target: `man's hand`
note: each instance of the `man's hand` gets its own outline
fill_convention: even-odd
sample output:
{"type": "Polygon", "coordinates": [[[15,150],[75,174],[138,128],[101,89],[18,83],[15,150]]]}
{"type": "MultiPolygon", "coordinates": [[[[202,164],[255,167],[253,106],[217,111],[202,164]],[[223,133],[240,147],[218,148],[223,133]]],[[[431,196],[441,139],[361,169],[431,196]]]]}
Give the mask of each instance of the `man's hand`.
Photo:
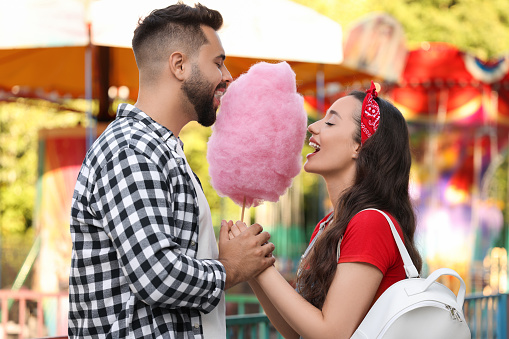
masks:
{"type": "Polygon", "coordinates": [[[274,264],[275,259],[271,254],[274,249],[274,244],[268,242],[270,235],[268,232],[263,232],[262,226],[258,224],[254,224],[248,228],[244,223],[239,222],[235,225],[222,221],[219,239],[219,260],[224,265],[226,272],[226,290],[241,282],[249,280],[263,271],[268,267],[274,264]]]}

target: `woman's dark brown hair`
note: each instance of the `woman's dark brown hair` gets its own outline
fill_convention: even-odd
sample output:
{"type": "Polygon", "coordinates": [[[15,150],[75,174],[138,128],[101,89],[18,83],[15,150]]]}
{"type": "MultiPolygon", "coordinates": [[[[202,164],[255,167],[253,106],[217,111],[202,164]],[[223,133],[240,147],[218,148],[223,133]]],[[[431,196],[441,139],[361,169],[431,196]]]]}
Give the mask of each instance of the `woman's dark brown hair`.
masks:
{"type": "MultiPolygon", "coordinates": [[[[380,108],[380,121],[377,131],[361,146],[356,163],[356,176],[353,185],[342,193],[334,209],[334,218],[323,234],[318,238],[309,254],[302,260],[297,279],[297,284],[299,291],[303,297],[315,306],[321,309],[335,274],[337,265],[337,248],[340,238],[344,233],[349,222],[355,214],[366,208],[376,208],[388,212],[397,220],[403,231],[405,245],[419,273],[422,267],[422,260],[415,246],[414,237],[416,222],[413,208],[408,193],[411,157],[407,124],[399,110],[390,103],[378,97],[376,101],[380,108]]],[[[354,119],[359,127],[353,139],[360,144],[361,140],[360,129],[360,110],[354,114],[354,119]]],[[[356,91],[348,94],[354,96],[361,104],[366,93],[356,91]]]]}

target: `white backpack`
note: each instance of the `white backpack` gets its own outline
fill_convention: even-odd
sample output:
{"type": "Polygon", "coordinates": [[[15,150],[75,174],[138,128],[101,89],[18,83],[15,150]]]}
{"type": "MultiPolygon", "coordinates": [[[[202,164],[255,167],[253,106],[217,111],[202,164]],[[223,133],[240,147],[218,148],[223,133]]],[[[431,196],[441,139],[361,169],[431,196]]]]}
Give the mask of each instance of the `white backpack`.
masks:
{"type": "Polygon", "coordinates": [[[471,334],[462,311],[466,289],[465,283],[458,273],[451,269],[443,268],[436,270],[425,279],[420,277],[391,219],[383,212],[375,209],[371,209],[382,213],[388,221],[403,260],[407,278],[392,285],[383,293],[371,308],[351,339],[471,339],[471,334]],[[435,281],[442,275],[448,275],[456,277],[461,283],[457,297],[449,288],[435,281]]]}

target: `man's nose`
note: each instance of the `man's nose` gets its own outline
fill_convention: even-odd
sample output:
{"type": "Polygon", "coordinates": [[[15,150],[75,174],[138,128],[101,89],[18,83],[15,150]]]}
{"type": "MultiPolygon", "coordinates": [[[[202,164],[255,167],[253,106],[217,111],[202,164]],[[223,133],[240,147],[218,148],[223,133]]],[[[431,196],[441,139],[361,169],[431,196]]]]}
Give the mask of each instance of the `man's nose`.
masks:
{"type": "Polygon", "coordinates": [[[229,71],[225,65],[224,66],[224,71],[222,73],[223,77],[222,79],[223,81],[228,83],[228,84],[232,82],[233,80],[231,75],[229,71]]]}

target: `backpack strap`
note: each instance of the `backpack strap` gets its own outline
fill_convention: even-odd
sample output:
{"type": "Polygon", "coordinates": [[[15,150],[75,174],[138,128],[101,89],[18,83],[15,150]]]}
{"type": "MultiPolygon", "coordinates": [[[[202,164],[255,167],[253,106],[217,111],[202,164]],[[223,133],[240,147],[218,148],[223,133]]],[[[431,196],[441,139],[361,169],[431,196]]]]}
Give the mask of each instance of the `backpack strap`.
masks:
{"type": "Polygon", "coordinates": [[[370,209],[365,209],[361,211],[371,210],[380,212],[385,218],[389,224],[395,241],[399,250],[401,257],[402,257],[407,278],[416,278],[420,276],[405,246],[394,225],[392,221],[388,215],[384,212],[380,210],[372,208],[368,208],[370,209]]]}
{"type": "Polygon", "coordinates": [[[466,286],[465,283],[459,274],[453,270],[448,268],[440,268],[429,275],[424,282],[424,283],[412,286],[405,289],[409,296],[414,295],[425,292],[440,276],[447,275],[455,277],[460,281],[460,287],[457,294],[457,299],[458,305],[462,306],[464,302],[466,290],[466,286]]]}

